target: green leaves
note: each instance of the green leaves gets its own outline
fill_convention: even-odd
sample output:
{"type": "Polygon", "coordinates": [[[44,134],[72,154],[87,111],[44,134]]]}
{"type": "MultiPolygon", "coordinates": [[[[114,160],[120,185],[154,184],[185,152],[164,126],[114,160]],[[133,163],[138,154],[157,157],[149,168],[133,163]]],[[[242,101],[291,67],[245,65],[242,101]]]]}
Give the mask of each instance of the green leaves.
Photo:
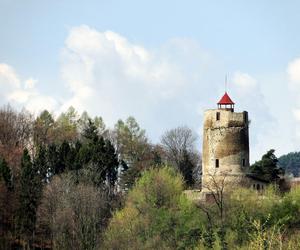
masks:
{"type": "Polygon", "coordinates": [[[4,159],[0,159],[0,180],[2,177],[4,181],[7,188],[10,190],[13,188],[12,178],[12,174],[11,171],[6,162],[4,159]]]}
{"type": "Polygon", "coordinates": [[[25,149],[22,156],[21,165],[20,188],[19,201],[20,203],[18,211],[18,226],[20,234],[26,239],[30,241],[32,236],[35,229],[36,216],[36,212],[39,202],[41,195],[42,190],[41,179],[37,172],[32,163],[31,158],[27,149],[25,149]]]}
{"type": "Polygon", "coordinates": [[[129,192],[125,206],[123,209],[115,214],[107,230],[105,246],[108,249],[115,249],[116,246],[119,249],[152,249],[156,248],[165,249],[191,249],[196,246],[201,236],[201,216],[197,208],[187,199],[183,193],[183,183],[182,176],[178,174],[175,170],[167,167],[152,169],[145,171],[132,190],[129,192]]]}
{"type": "Polygon", "coordinates": [[[283,174],[284,172],[281,168],[277,166],[278,159],[277,158],[274,153],[275,151],[274,149],[270,149],[265,155],[263,155],[261,160],[256,162],[252,165],[250,167],[250,175],[254,176],[256,178],[269,182],[273,182],[279,179],[279,175],[283,174]]]}

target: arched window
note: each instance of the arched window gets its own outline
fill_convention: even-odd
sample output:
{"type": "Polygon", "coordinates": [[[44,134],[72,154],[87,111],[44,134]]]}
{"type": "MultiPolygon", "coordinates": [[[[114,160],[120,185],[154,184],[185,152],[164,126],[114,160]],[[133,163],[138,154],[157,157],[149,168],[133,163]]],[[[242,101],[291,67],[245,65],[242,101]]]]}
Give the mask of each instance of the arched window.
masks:
{"type": "Polygon", "coordinates": [[[257,190],[260,190],[260,184],[257,184],[256,187],[257,190]]]}

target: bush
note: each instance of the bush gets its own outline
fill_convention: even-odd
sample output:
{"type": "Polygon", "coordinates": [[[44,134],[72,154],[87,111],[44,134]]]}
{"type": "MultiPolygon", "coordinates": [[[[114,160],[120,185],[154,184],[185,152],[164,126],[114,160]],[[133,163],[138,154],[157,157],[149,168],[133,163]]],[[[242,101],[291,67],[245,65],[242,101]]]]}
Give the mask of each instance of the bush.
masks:
{"type": "Polygon", "coordinates": [[[166,167],[160,169],[152,169],[144,173],[135,186],[129,193],[125,206],[122,210],[116,212],[111,221],[105,235],[104,249],[191,249],[197,245],[201,235],[201,227],[203,219],[195,205],[184,196],[183,192],[183,177],[170,168],[166,167]]]}

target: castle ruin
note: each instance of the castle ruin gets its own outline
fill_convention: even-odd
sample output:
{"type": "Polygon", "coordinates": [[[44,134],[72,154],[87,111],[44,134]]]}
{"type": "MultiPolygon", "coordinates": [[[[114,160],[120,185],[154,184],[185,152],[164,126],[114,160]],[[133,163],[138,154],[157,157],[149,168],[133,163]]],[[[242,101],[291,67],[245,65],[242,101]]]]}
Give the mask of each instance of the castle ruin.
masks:
{"type": "Polygon", "coordinates": [[[235,112],[234,107],[235,103],[231,99],[226,92],[217,104],[218,105],[217,109],[206,110],[204,114],[203,140],[202,163],[202,188],[201,192],[203,196],[212,192],[216,185],[225,185],[232,187],[235,185],[241,185],[256,188],[263,188],[264,184],[260,182],[248,177],[247,174],[249,171],[249,126],[248,113],[247,111],[239,112],[235,112]]]}

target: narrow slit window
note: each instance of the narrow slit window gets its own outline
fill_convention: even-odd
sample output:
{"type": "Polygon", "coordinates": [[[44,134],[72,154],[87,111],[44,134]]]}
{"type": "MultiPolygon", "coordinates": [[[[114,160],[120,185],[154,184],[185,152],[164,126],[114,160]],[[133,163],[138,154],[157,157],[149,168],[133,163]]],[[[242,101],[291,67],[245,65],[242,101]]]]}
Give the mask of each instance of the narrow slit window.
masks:
{"type": "Polygon", "coordinates": [[[219,168],[219,159],[216,159],[215,162],[215,167],[218,168],[219,168]]]}
{"type": "Polygon", "coordinates": [[[244,159],[242,159],[242,166],[244,167],[246,164],[246,160],[244,159]]]}
{"type": "Polygon", "coordinates": [[[217,112],[216,115],[216,120],[220,120],[220,112],[217,112]]]}
{"type": "Polygon", "coordinates": [[[247,123],[248,121],[248,113],[246,112],[244,112],[244,122],[247,123]]]}

